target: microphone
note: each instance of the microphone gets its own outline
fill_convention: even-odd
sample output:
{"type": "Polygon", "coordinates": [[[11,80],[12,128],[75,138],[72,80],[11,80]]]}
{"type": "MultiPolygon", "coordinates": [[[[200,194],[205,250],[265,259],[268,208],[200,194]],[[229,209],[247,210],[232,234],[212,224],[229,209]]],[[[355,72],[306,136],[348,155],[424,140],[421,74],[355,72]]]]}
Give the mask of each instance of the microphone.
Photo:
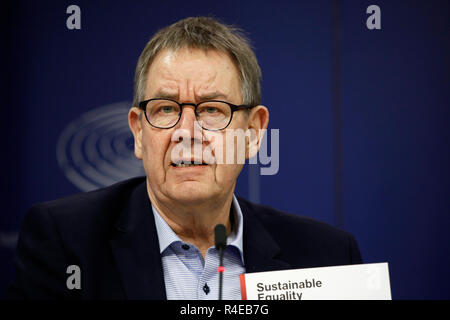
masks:
{"type": "Polygon", "coordinates": [[[217,270],[219,273],[219,296],[218,300],[222,300],[223,277],[223,273],[225,269],[223,265],[223,259],[224,251],[227,245],[226,241],[227,239],[226,229],[224,225],[222,224],[217,224],[214,230],[215,238],[215,247],[217,251],[218,249],[219,255],[219,266],[217,270]]]}

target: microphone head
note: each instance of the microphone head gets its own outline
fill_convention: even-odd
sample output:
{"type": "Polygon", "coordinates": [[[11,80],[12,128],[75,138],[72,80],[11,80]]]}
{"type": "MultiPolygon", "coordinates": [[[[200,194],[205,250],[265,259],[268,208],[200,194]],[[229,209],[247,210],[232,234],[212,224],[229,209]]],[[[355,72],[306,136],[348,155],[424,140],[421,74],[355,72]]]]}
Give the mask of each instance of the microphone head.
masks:
{"type": "Polygon", "coordinates": [[[226,246],[227,235],[226,234],[226,227],[222,224],[217,224],[214,230],[215,238],[215,247],[218,251],[221,247],[223,250],[226,246]]]}

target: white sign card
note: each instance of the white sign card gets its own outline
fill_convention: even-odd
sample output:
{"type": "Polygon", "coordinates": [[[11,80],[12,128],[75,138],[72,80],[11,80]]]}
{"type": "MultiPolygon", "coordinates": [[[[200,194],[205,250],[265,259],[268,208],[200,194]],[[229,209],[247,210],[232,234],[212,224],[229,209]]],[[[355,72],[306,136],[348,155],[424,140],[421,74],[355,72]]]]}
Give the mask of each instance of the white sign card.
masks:
{"type": "Polygon", "coordinates": [[[279,271],[261,272],[244,274],[240,275],[241,287],[242,300],[391,300],[391,295],[389,273],[387,263],[372,263],[370,264],[348,265],[340,266],[296,269],[279,271]]]}

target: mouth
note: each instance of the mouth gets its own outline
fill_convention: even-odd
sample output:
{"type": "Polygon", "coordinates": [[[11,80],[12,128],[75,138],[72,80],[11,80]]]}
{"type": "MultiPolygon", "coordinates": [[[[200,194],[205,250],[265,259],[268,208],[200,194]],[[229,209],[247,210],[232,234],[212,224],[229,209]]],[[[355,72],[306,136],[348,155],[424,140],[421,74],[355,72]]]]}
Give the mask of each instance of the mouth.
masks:
{"type": "Polygon", "coordinates": [[[177,168],[196,167],[200,167],[209,165],[207,163],[203,161],[200,163],[201,162],[191,161],[187,160],[189,161],[179,160],[181,161],[172,162],[171,165],[172,167],[177,168]]]}

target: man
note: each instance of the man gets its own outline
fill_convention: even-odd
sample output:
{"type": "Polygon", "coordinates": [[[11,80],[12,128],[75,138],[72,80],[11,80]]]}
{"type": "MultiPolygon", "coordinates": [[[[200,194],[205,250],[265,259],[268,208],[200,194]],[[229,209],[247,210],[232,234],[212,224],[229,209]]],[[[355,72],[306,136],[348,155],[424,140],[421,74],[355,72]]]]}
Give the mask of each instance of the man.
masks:
{"type": "Polygon", "coordinates": [[[19,239],[16,259],[17,279],[11,288],[11,297],[20,298],[143,299],[217,299],[219,254],[214,247],[214,226],[224,224],[228,237],[224,258],[223,298],[240,299],[239,273],[360,263],[361,257],[356,243],[351,235],[320,222],[251,203],[233,194],[237,178],[243,166],[238,159],[239,153],[244,153],[247,159],[255,155],[269,120],[269,110],[260,104],[260,70],[255,56],[245,39],[238,30],[210,18],[186,18],[161,30],[148,42],[139,59],[136,70],[134,101],[128,117],[130,127],[134,136],[136,157],[142,160],[146,178],[134,178],[100,190],[80,194],[34,206],[25,217],[19,239]],[[245,137],[246,144],[240,148],[225,138],[225,131],[250,131],[245,137]]]}

